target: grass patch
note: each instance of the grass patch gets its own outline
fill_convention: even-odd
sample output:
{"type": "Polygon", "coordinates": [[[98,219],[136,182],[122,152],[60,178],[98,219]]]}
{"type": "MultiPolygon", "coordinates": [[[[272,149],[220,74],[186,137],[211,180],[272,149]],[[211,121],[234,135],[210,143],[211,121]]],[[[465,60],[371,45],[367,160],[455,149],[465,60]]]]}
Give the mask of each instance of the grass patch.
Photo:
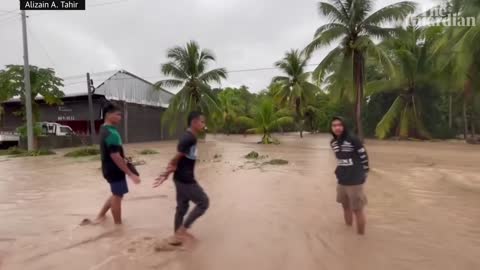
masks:
{"type": "Polygon", "coordinates": [[[141,153],[139,154],[144,155],[150,155],[159,154],[159,152],[155,150],[150,149],[146,149],[139,152],[141,153]]]}
{"type": "Polygon", "coordinates": [[[73,158],[80,157],[93,156],[98,155],[100,154],[100,150],[97,148],[89,147],[85,147],[87,148],[82,148],[69,152],[65,154],[65,157],[75,157],[73,158]]]}
{"type": "Polygon", "coordinates": [[[56,153],[50,150],[46,149],[42,149],[31,151],[29,151],[15,147],[13,147],[6,150],[0,150],[0,156],[24,157],[44,156],[49,155],[55,155],[56,153]]]}
{"type": "Polygon", "coordinates": [[[55,155],[56,153],[50,150],[46,149],[42,149],[31,151],[29,151],[15,147],[13,147],[6,150],[0,150],[0,156],[22,157],[34,157],[38,156],[55,155]]]}
{"type": "Polygon", "coordinates": [[[20,149],[16,147],[11,147],[11,148],[4,150],[0,150],[0,156],[10,156],[22,154],[22,153],[27,151],[20,149]]]}

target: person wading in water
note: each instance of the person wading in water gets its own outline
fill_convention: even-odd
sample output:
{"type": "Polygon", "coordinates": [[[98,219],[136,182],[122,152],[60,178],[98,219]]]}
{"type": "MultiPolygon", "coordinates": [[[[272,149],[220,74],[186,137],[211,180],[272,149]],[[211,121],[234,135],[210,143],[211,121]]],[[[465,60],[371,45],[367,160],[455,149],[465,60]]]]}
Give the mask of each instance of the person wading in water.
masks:
{"type": "Polygon", "coordinates": [[[364,212],[364,208],[368,202],[363,187],[366,181],[369,170],[369,162],[366,150],[361,141],[348,131],[345,121],[340,117],[334,117],[331,122],[331,131],[333,138],[330,143],[337,160],[337,166],[335,172],[338,181],[337,190],[337,202],[342,204],[346,225],[353,226],[353,217],[355,216],[358,234],[365,235],[366,218],[364,212]]]}
{"type": "Polygon", "coordinates": [[[154,183],[154,187],[158,187],[168,178],[171,173],[174,173],[173,179],[176,189],[176,198],[177,204],[174,222],[175,237],[170,243],[174,245],[180,245],[185,238],[195,238],[187,231],[197,219],[205,213],[209,206],[209,199],[203,189],[198,183],[194,175],[195,164],[197,157],[197,139],[200,133],[205,130],[205,117],[199,112],[191,112],[188,117],[188,122],[189,128],[180,139],[177,148],[177,153],[168,165],[167,170],[158,177],[154,183]],[[190,202],[194,203],[195,207],[185,219],[184,218],[188,211],[190,202]]]}

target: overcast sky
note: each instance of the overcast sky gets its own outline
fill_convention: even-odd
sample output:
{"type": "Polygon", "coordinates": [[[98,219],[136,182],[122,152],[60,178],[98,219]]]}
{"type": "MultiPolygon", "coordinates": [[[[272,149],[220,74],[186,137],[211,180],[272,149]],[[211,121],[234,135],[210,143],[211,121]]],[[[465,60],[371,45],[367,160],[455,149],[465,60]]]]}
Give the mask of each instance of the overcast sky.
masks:
{"type": "MultiPolygon", "coordinates": [[[[291,48],[304,48],[312,38],[316,29],[328,20],[317,15],[317,0],[106,0],[87,0],[87,11],[28,11],[29,43],[31,64],[46,67],[53,67],[60,76],[84,75],[87,71],[93,73],[116,69],[124,69],[153,82],[161,79],[160,64],[166,61],[166,49],[176,45],[183,45],[190,40],[197,40],[202,47],[212,50],[218,59],[214,67],[225,67],[230,71],[260,68],[269,68],[291,48]]],[[[18,10],[18,0],[0,0],[0,69],[9,64],[22,64],[22,42],[20,17],[16,12],[8,13],[4,11],[18,10]]],[[[234,86],[247,85],[252,91],[256,92],[266,87],[273,76],[279,74],[274,69],[265,71],[239,72],[230,73],[228,78],[221,86],[234,86]]],[[[73,92],[73,84],[80,84],[83,78],[70,78],[65,81],[67,92],[73,92]]],[[[316,53],[310,63],[318,63],[325,54],[325,50],[316,53]]],[[[399,1],[397,0],[377,0],[377,8],[399,1]]],[[[432,5],[432,0],[421,0],[421,7],[425,8],[432,5]]]]}

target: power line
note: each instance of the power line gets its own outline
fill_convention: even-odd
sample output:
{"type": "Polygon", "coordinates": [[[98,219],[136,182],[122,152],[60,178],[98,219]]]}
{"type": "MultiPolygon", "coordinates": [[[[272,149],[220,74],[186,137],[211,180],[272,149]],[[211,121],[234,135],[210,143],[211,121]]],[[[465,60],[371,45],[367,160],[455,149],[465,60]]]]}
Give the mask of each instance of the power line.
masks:
{"type": "MultiPolygon", "coordinates": [[[[250,72],[259,71],[274,70],[278,70],[278,68],[274,67],[265,67],[263,68],[258,68],[244,69],[228,70],[227,68],[227,73],[233,73],[250,72]]],[[[82,78],[86,75],[82,74],[83,75],[78,74],[80,75],[74,75],[66,77],[63,77],[64,80],[74,79],[78,78],[82,78]]],[[[109,70],[111,71],[106,71],[94,73],[90,74],[93,76],[96,75],[100,75],[118,71],[119,70],[109,70]]],[[[141,78],[151,78],[164,79],[162,78],[158,78],[162,76],[156,75],[150,75],[148,76],[141,76],[141,78]]],[[[113,80],[119,80],[132,79],[134,78],[117,78],[113,80]]],[[[305,66],[318,66],[319,64],[317,63],[315,64],[308,64],[305,66]]]]}
{"type": "Polygon", "coordinates": [[[18,10],[0,10],[0,13],[6,14],[10,14],[15,12],[18,10]]]}
{"type": "Polygon", "coordinates": [[[14,14],[12,15],[11,13],[11,15],[4,18],[2,19],[4,20],[0,20],[0,25],[2,24],[6,24],[11,21],[13,21],[18,18],[16,17],[20,14],[14,14]]]}
{"type": "Polygon", "coordinates": [[[42,49],[53,66],[54,67],[56,67],[55,63],[52,58],[49,54],[46,48],[47,47],[44,47],[42,43],[33,32],[27,24],[27,29],[28,33],[32,36],[34,40],[36,40],[38,44],[39,44],[42,49]]]}

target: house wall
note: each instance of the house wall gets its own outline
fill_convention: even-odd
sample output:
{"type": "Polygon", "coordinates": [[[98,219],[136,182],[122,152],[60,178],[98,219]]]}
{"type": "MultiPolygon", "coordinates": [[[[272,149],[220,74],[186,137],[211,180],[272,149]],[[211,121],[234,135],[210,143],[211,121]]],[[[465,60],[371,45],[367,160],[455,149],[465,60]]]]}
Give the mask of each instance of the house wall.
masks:
{"type": "Polygon", "coordinates": [[[123,115],[123,120],[119,128],[123,140],[128,143],[154,141],[174,139],[178,138],[181,131],[181,124],[173,134],[170,134],[168,127],[162,127],[162,117],[166,109],[158,107],[129,103],[125,103],[118,104],[122,107],[123,115]]]}
{"type": "MultiPolygon", "coordinates": [[[[88,99],[80,100],[65,100],[62,105],[48,105],[44,103],[37,104],[39,112],[39,117],[38,121],[54,122],[71,121],[89,121],[88,108],[88,99]]],[[[1,128],[7,130],[14,130],[20,126],[22,126],[24,121],[22,117],[15,114],[23,110],[23,106],[19,103],[3,103],[4,110],[4,114],[1,120],[1,128]]],[[[98,98],[93,100],[94,113],[94,117],[97,121],[101,119],[101,108],[105,101],[106,100],[98,98]]]]}
{"type": "MultiPolygon", "coordinates": [[[[170,134],[168,127],[162,127],[162,117],[166,109],[161,107],[137,104],[118,101],[112,101],[121,108],[123,116],[123,120],[121,124],[118,128],[124,142],[131,143],[177,139],[184,129],[185,125],[178,123],[176,131],[170,134]]],[[[46,104],[39,104],[40,121],[56,122],[70,126],[79,136],[87,136],[89,128],[88,101],[86,98],[78,98],[74,100],[65,100],[63,104],[59,106],[50,106],[46,104]]],[[[21,103],[6,103],[4,106],[5,114],[1,121],[3,130],[14,130],[23,124],[22,117],[13,115],[13,112],[22,110],[21,103]]],[[[102,123],[101,109],[106,101],[104,98],[98,98],[94,100],[94,116],[96,120],[96,128],[98,129],[102,123]]],[[[51,141],[55,138],[50,138],[44,141],[45,147],[69,144],[67,139],[58,144],[51,141]]]]}

